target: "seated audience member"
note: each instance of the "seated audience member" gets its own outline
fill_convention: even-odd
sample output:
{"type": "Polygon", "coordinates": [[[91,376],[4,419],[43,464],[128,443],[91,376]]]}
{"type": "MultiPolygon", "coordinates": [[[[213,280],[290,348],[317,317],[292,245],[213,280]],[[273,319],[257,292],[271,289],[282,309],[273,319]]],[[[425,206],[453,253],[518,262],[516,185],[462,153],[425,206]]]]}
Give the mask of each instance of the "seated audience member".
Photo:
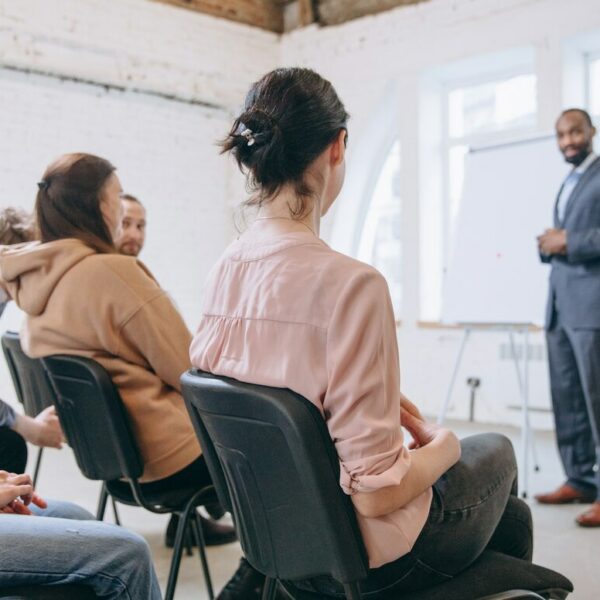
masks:
{"type": "Polygon", "coordinates": [[[46,408],[34,418],[29,417],[15,412],[10,405],[0,400],[0,469],[16,473],[21,473],[25,471],[27,460],[27,450],[26,441],[38,446],[62,448],[63,436],[60,425],[53,406],[46,408]]]}
{"type": "Polygon", "coordinates": [[[10,207],[0,210],[0,245],[10,245],[28,242],[35,239],[35,229],[33,217],[25,211],[13,207],[10,207]]]}
{"type": "Polygon", "coordinates": [[[110,600],[161,600],[161,594],[147,544],[140,536],[120,527],[95,520],[91,514],[76,505],[65,502],[46,502],[34,493],[29,476],[11,474],[5,471],[0,472],[0,589],[7,587],[70,583],[90,586],[97,596],[110,600]]]}
{"type": "MultiPolygon", "coordinates": [[[[39,183],[35,211],[41,242],[19,247],[0,248],[0,284],[27,315],[21,342],[26,353],[34,358],[57,354],[73,354],[93,358],[107,370],[118,389],[128,412],[144,463],[143,486],[150,493],[194,485],[200,488],[210,483],[210,477],[180,393],[180,375],[190,366],[188,350],[191,335],[167,294],[143,265],[132,257],[120,255],[114,245],[122,218],[121,186],[114,167],[104,159],[89,154],[69,154],[61,157],[49,166],[39,183]]],[[[204,534],[207,545],[227,543],[235,539],[234,528],[203,519],[204,534]]],[[[168,545],[172,543],[177,522],[173,518],[167,531],[168,545]]]]}
{"type": "Polygon", "coordinates": [[[117,250],[122,254],[137,257],[140,253],[144,245],[146,229],[146,210],[140,201],[135,197],[129,194],[124,194],[121,196],[123,211],[120,233],[115,243],[117,250]]]}
{"type": "MultiPolygon", "coordinates": [[[[35,236],[35,230],[32,216],[26,212],[12,207],[9,207],[4,209],[0,210],[0,245],[10,245],[28,242],[33,240],[35,236]]],[[[0,287],[0,316],[1,316],[9,299],[4,290],[0,287]]]]}
{"type": "MultiPolygon", "coordinates": [[[[320,221],[339,194],[344,180],[348,114],[331,84],[309,69],[287,68],[270,72],[250,88],[242,114],[237,118],[223,146],[247,172],[254,195],[245,203],[258,211],[255,221],[227,250],[213,270],[206,287],[201,321],[191,347],[192,364],[202,370],[256,384],[289,388],[313,402],[322,413],[340,458],[340,486],[352,499],[372,569],[361,587],[368,598],[399,597],[405,592],[443,583],[467,568],[487,548],[532,560],[532,523],[529,507],[516,496],[517,468],[511,441],[498,434],[475,435],[460,442],[450,430],[424,420],[417,408],[400,393],[399,361],[394,317],[387,282],[375,268],[332,250],[319,237],[320,221]],[[402,425],[414,440],[409,450],[404,444],[402,425]]],[[[252,569],[243,559],[238,572],[220,594],[222,600],[257,597],[252,569]]],[[[324,597],[344,597],[343,586],[328,576],[294,584],[324,597]]]]}
{"type": "MultiPolygon", "coordinates": [[[[10,472],[21,473],[25,471],[27,460],[27,448],[25,440],[39,446],[60,448],[62,444],[62,432],[53,406],[42,411],[35,419],[15,412],[8,404],[0,400],[0,468],[10,472]]],[[[34,229],[32,216],[24,211],[10,207],[0,210],[0,245],[20,244],[34,240],[34,229]]],[[[9,299],[0,288],[0,317],[9,299]]]]}

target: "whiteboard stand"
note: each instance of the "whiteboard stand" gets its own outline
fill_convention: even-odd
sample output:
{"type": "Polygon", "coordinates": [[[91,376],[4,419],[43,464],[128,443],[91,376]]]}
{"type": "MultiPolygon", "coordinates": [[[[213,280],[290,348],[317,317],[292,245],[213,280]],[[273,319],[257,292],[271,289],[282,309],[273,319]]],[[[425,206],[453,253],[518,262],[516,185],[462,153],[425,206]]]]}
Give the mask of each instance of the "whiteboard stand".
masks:
{"type": "Polygon", "coordinates": [[[529,451],[531,448],[535,472],[540,471],[529,415],[529,332],[530,324],[481,325],[477,324],[463,324],[464,331],[445,399],[438,420],[439,425],[444,423],[454,387],[462,361],[464,351],[473,330],[484,331],[504,331],[508,334],[512,357],[515,367],[518,386],[521,399],[522,418],[521,429],[521,437],[522,445],[521,454],[522,458],[520,471],[522,480],[521,489],[521,496],[527,499],[529,479],[529,451]],[[515,334],[523,334],[524,348],[522,361],[520,361],[516,351],[515,334]]]}

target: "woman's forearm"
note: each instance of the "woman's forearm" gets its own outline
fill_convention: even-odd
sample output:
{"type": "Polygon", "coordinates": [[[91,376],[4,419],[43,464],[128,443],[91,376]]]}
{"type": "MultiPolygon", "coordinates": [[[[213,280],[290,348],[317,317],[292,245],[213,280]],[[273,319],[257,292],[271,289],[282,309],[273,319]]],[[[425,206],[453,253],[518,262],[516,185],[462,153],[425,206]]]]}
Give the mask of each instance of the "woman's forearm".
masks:
{"type": "Polygon", "coordinates": [[[359,492],[351,496],[356,511],[363,516],[372,518],[383,516],[401,508],[419,496],[435,483],[443,474],[460,459],[460,442],[449,430],[444,433],[425,446],[411,452],[411,464],[400,484],[379,489],[373,492],[359,492]]]}

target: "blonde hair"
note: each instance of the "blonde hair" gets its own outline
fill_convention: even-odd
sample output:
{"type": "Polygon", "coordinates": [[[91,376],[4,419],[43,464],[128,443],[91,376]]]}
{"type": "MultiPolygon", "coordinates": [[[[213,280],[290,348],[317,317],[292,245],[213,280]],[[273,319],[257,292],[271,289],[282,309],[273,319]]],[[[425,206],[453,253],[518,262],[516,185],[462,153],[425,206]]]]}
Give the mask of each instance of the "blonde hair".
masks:
{"type": "Polygon", "coordinates": [[[33,216],[25,211],[10,207],[0,210],[0,244],[7,245],[22,243],[32,241],[35,237],[35,230],[33,216]]]}

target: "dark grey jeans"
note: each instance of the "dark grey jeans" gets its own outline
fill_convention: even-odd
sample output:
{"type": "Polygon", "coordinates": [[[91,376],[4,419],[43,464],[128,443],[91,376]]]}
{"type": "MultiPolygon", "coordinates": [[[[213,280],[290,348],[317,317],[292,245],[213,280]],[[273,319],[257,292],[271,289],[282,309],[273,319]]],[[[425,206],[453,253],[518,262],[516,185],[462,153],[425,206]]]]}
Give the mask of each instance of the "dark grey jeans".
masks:
{"type": "MultiPolygon", "coordinates": [[[[395,561],[371,570],[367,578],[361,585],[363,596],[369,599],[397,598],[399,594],[422,589],[447,581],[468,567],[488,548],[519,558],[531,561],[533,552],[533,528],[530,508],[517,497],[517,467],[512,443],[503,435],[488,433],[469,437],[461,441],[462,453],[461,460],[441,477],[433,486],[433,500],[428,519],[411,552],[395,561]]],[[[342,586],[329,576],[322,576],[306,581],[293,583],[296,587],[336,598],[345,598],[342,586]]]]}

